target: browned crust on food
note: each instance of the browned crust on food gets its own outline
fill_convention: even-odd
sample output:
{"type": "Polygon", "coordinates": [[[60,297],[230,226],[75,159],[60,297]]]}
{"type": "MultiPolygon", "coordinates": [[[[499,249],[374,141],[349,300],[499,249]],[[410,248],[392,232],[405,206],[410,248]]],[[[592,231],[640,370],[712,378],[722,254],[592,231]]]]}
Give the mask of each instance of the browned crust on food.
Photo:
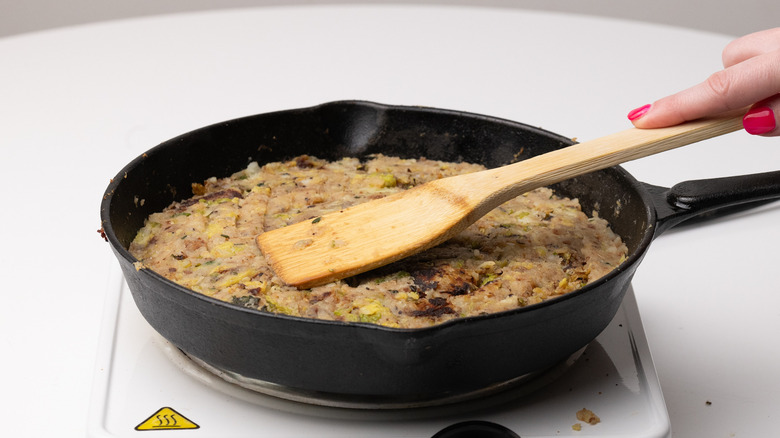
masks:
{"type": "Polygon", "coordinates": [[[234,198],[243,199],[243,194],[238,190],[230,188],[232,189],[221,190],[221,191],[205,194],[201,196],[197,196],[180,202],[178,206],[179,209],[182,210],[195,204],[202,201],[207,201],[221,199],[230,199],[234,198]]]}

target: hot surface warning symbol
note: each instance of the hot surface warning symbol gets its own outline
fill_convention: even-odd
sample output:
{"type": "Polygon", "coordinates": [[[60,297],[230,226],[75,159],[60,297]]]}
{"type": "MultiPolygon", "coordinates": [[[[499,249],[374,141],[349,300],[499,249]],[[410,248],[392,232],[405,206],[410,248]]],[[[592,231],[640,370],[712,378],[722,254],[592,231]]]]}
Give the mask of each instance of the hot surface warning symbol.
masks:
{"type": "Polygon", "coordinates": [[[198,429],[199,426],[171,408],[167,407],[163,407],[149,417],[136,427],[134,429],[139,431],[156,430],[171,430],[194,429],[198,429]]]}

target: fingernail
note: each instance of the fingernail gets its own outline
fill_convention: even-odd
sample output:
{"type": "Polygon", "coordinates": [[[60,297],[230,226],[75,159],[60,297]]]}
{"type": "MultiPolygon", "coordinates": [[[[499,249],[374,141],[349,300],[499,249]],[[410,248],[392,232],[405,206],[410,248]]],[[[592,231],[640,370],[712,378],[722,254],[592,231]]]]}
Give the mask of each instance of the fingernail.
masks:
{"type": "Polygon", "coordinates": [[[758,107],[750,110],[743,118],[743,126],[748,133],[754,135],[761,135],[773,131],[776,127],[776,118],[771,108],[765,107],[758,107]]]}
{"type": "Polygon", "coordinates": [[[627,116],[629,120],[633,121],[643,116],[648,112],[652,105],[648,104],[643,106],[642,106],[633,110],[629,112],[627,116]]]}

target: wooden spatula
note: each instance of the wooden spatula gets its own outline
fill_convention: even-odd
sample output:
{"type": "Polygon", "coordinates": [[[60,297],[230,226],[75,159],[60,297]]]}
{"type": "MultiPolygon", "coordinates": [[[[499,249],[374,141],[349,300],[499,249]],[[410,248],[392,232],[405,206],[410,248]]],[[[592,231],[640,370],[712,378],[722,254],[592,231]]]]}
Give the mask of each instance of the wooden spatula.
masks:
{"type": "Polygon", "coordinates": [[[741,117],[745,110],[715,118],[698,120],[672,127],[656,129],[631,129],[571,146],[498,168],[436,180],[393,195],[262,234],[257,237],[257,244],[274,271],[286,283],[301,288],[308,288],[377,268],[444,242],[502,203],[531,190],[573,177],[734,131],[742,127],[741,117]]]}

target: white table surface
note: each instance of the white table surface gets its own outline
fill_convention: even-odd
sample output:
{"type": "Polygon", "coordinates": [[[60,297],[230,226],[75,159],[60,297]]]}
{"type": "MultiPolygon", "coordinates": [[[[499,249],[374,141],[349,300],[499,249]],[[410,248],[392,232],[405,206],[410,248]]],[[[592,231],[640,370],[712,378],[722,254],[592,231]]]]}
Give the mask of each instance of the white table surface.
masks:
{"type": "MultiPolygon", "coordinates": [[[[424,105],[488,114],[536,125],[583,140],[629,127],[625,114],[631,109],[699,81],[720,67],[720,52],[730,37],[642,23],[518,10],[435,6],[351,6],[274,7],[188,14],[95,24],[0,39],[0,188],[5,203],[0,218],[0,266],[6,300],[0,311],[4,409],[0,410],[3,436],[83,437],[109,269],[115,262],[107,244],[98,237],[100,199],[109,179],[128,161],[161,141],[200,126],[240,116],[343,99],[363,99],[392,104],[424,105]]],[[[780,341],[780,303],[776,247],[780,239],[780,204],[692,228],[671,231],[654,242],[633,283],[676,437],[741,437],[773,435],[780,421],[780,341]]],[[[780,165],[780,141],[754,137],[741,132],[625,165],[639,180],[666,186],[688,179],[776,170],[780,165]]]]}

